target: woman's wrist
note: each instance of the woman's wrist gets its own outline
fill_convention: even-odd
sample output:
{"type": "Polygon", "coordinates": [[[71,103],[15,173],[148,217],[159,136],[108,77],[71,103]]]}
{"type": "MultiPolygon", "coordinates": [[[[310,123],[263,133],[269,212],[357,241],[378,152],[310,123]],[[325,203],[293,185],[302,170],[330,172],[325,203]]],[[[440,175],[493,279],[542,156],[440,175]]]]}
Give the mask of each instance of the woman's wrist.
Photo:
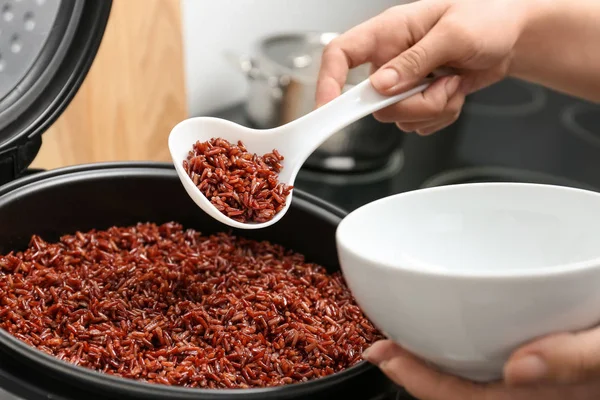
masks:
{"type": "Polygon", "coordinates": [[[516,7],[523,7],[521,14],[523,20],[521,26],[521,31],[518,39],[514,46],[508,73],[509,76],[526,79],[534,74],[548,62],[536,55],[542,53],[541,48],[551,45],[552,39],[552,21],[560,3],[565,3],[561,0],[517,0],[516,7]]]}
{"type": "Polygon", "coordinates": [[[528,5],[524,27],[514,48],[508,75],[542,85],[557,91],[596,102],[600,102],[600,53],[598,49],[598,41],[600,37],[600,0],[524,0],[528,5]]]}

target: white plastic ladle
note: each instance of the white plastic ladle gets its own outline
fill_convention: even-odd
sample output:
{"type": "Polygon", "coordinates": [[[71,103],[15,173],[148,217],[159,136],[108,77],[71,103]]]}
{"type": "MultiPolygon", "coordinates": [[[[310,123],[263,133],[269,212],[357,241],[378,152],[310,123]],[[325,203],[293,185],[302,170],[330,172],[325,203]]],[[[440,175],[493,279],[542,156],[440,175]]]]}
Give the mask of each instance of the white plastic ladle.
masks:
{"type": "Polygon", "coordinates": [[[168,142],[172,158],[179,177],[189,196],[207,213],[219,221],[234,228],[249,229],[258,229],[268,227],[281,219],[289,208],[292,200],[293,190],[289,194],[284,208],[269,221],[262,223],[242,223],[231,219],[214,207],[195,185],[183,168],[183,163],[194,143],[208,141],[212,138],[222,138],[234,143],[241,140],[249,152],[262,155],[276,149],[284,156],[283,167],[279,175],[279,181],[294,186],[295,179],[301,167],[308,157],[328,138],[343,128],[365,116],[423,91],[431,84],[434,79],[448,73],[441,70],[435,72],[432,77],[425,80],[417,87],[395,96],[383,96],[376,92],[368,78],[325,105],[295,120],[277,128],[260,130],[245,127],[227,120],[210,117],[198,117],[186,119],[175,126],[171,131],[168,142]]]}

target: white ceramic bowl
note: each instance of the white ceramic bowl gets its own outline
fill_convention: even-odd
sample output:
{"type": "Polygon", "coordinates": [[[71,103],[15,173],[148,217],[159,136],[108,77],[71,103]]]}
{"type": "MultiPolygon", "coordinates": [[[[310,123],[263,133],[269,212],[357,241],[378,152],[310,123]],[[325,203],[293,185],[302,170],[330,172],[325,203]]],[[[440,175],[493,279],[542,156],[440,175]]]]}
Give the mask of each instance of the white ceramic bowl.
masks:
{"type": "Polygon", "coordinates": [[[363,206],[347,216],[337,229],[337,244],[342,271],[357,301],[369,318],[390,338],[405,348],[447,372],[476,381],[489,381],[502,378],[502,366],[512,351],[525,342],[549,333],[587,328],[600,322],[600,193],[557,186],[513,183],[481,183],[438,187],[394,195],[363,206]]]}

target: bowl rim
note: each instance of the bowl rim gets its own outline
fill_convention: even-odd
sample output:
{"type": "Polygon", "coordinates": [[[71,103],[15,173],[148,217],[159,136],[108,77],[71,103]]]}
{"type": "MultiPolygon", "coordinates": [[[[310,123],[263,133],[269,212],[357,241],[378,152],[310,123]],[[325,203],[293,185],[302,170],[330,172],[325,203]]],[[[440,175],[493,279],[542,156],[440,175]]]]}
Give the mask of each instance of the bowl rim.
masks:
{"type": "MultiPolygon", "coordinates": [[[[362,206],[349,213],[340,223],[336,230],[336,241],[338,249],[338,259],[341,250],[351,254],[356,258],[373,267],[380,268],[390,271],[400,271],[404,273],[431,278],[436,278],[485,281],[492,280],[507,280],[542,279],[567,275],[600,267],[600,254],[596,257],[582,261],[570,263],[544,266],[533,269],[508,269],[488,271],[484,270],[466,270],[462,269],[452,270],[443,269],[439,265],[422,261],[412,261],[410,265],[395,265],[386,261],[375,261],[367,257],[345,243],[346,227],[355,215],[366,209],[380,204],[394,201],[400,197],[418,196],[424,192],[439,192],[460,190],[469,187],[544,187],[562,191],[567,191],[597,197],[600,202],[600,193],[590,190],[551,184],[512,182],[479,182],[474,183],[453,184],[417,189],[385,197],[362,206]]],[[[341,269],[345,270],[344,266],[340,259],[341,269]]]]}

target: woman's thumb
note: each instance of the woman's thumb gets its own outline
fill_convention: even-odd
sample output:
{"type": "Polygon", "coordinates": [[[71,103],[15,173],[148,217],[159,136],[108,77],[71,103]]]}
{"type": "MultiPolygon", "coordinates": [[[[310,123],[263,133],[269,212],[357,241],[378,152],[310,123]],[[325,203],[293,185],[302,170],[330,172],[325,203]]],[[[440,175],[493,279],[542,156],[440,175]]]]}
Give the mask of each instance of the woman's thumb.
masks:
{"type": "Polygon", "coordinates": [[[451,56],[450,49],[453,47],[447,43],[447,36],[440,33],[434,28],[418,42],[393,59],[389,61],[376,71],[370,78],[373,86],[379,93],[386,95],[393,95],[402,92],[411,88],[437,68],[448,62],[451,56]]]}
{"type": "Polygon", "coordinates": [[[600,327],[592,330],[579,333],[568,333],[549,336],[525,346],[514,353],[505,366],[504,376],[508,385],[521,385],[534,384],[542,382],[553,382],[561,384],[567,384],[583,382],[592,378],[600,378],[600,327]]]}

